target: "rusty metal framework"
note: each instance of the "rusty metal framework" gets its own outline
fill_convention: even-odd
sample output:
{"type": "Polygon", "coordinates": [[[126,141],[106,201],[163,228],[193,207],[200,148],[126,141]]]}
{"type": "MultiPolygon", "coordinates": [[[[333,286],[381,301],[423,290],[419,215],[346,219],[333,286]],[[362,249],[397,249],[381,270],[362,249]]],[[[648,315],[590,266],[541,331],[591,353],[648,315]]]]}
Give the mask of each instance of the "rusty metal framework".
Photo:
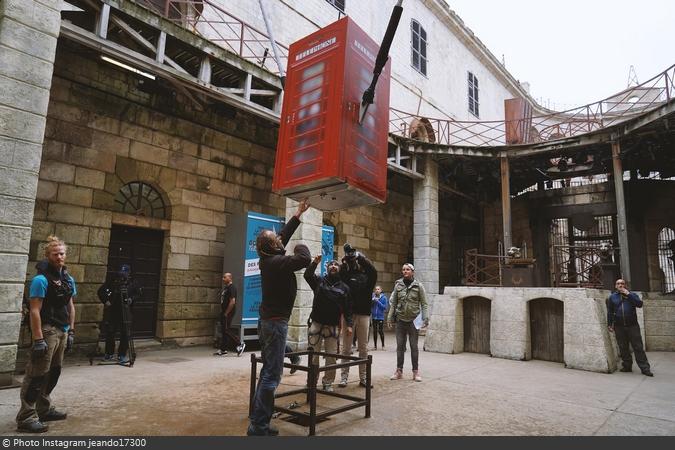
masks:
{"type": "MultiPolygon", "coordinates": [[[[271,55],[271,44],[268,35],[248,24],[227,11],[215,1],[211,0],[131,0],[138,4],[177,24],[182,26],[241,57],[258,65],[273,73],[278,74],[278,68],[271,55]]],[[[285,62],[288,57],[288,47],[276,41],[281,53],[279,58],[285,62]]]]}
{"type": "Polygon", "coordinates": [[[565,218],[552,219],[550,240],[551,246],[550,254],[551,262],[551,281],[553,286],[603,288],[603,263],[618,261],[618,249],[611,247],[615,239],[613,225],[613,216],[598,216],[593,218],[589,227],[585,230],[580,229],[572,225],[572,220],[565,218]],[[601,247],[605,247],[610,256],[603,261],[601,247]]]}
{"type": "MultiPolygon", "coordinates": [[[[286,356],[302,356],[307,355],[309,364],[305,366],[300,364],[284,363],[284,367],[299,370],[307,373],[307,382],[305,386],[287,391],[275,393],[275,400],[304,394],[309,411],[301,411],[299,402],[295,401],[288,407],[279,406],[279,401],[275,401],[274,410],[289,417],[288,421],[309,428],[309,436],[316,435],[316,424],[333,415],[354,409],[364,407],[364,418],[369,418],[371,414],[372,362],[372,354],[364,359],[357,357],[314,351],[311,347],[304,351],[287,353],[286,356]],[[316,389],[320,374],[328,370],[360,365],[366,364],[366,379],[365,394],[363,398],[337,392],[332,392],[316,389]],[[319,394],[323,396],[346,400],[347,404],[317,411],[317,398],[319,394]],[[334,357],[343,361],[335,364],[320,366],[312,363],[314,355],[322,357],[334,357]]],[[[257,381],[258,364],[263,362],[261,357],[251,354],[250,388],[249,397],[249,415],[252,414],[257,381]]]]}
{"type": "Polygon", "coordinates": [[[556,262],[554,269],[554,286],[563,287],[603,288],[603,267],[601,264],[601,257],[600,248],[587,246],[567,246],[555,245],[552,249],[553,258],[556,262]]]}
{"type": "Polygon", "coordinates": [[[470,249],[465,252],[465,285],[470,286],[502,286],[502,273],[503,267],[508,257],[506,256],[479,254],[477,249],[470,249]]]}
{"type": "Polygon", "coordinates": [[[668,102],[675,97],[675,64],[649,80],[637,86],[631,87],[615,95],[593,103],[561,112],[549,112],[541,115],[519,119],[515,121],[457,121],[449,119],[429,118],[405,112],[395,108],[390,108],[390,133],[414,140],[416,128],[411,125],[422,121],[429,124],[432,132],[426,133],[434,138],[431,142],[448,146],[470,146],[485,147],[506,145],[507,128],[522,130],[521,144],[530,144],[577,136],[606,128],[636,117],[668,102]]]}

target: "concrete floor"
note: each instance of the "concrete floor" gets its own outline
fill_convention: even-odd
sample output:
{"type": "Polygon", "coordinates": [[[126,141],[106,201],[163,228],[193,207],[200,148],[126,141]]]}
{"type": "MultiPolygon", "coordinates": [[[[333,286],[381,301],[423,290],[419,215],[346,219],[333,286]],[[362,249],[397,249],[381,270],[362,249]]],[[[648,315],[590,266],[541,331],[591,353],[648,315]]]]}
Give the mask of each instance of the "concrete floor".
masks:
{"type": "MultiPolygon", "coordinates": [[[[538,361],[514,361],[467,353],[452,355],[420,352],[420,368],[424,379],[422,383],[412,382],[408,358],[403,380],[389,381],[396,359],[393,335],[388,335],[388,349],[373,352],[373,381],[372,418],[364,419],[363,408],[341,413],[318,425],[317,435],[669,435],[675,435],[675,353],[648,352],[655,378],[647,378],[634,369],[634,373],[603,374],[566,369],[560,364],[538,361]]],[[[232,353],[224,357],[211,356],[213,349],[206,347],[141,352],[133,369],[116,366],[89,366],[87,361],[72,361],[67,365],[53,394],[55,405],[69,413],[69,420],[50,423],[50,435],[245,435],[247,424],[250,360],[250,351],[238,358],[232,353]]],[[[0,390],[0,435],[16,435],[14,419],[19,403],[19,389],[0,390]]],[[[275,418],[275,422],[285,436],[306,436],[306,428],[275,418]]],[[[290,376],[286,368],[280,389],[306,384],[302,371],[290,376]]],[[[356,370],[352,369],[350,384],[344,391],[362,395],[356,370]]],[[[320,397],[323,407],[336,401],[332,398],[320,397]]],[[[285,398],[278,401],[287,405],[293,399],[285,398]]]]}

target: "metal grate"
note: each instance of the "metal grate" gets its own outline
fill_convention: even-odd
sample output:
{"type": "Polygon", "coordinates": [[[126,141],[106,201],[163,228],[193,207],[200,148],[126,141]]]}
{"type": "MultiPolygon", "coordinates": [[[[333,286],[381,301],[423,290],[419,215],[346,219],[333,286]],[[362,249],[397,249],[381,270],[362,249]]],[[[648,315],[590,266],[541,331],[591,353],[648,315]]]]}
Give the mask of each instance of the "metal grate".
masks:
{"type": "Polygon", "coordinates": [[[150,185],[139,181],[135,181],[124,185],[118,192],[115,198],[115,210],[121,212],[129,214],[163,219],[166,218],[166,208],[165,203],[160,193],[150,185]]]}
{"type": "Polygon", "coordinates": [[[666,293],[671,293],[675,292],[675,232],[672,228],[665,227],[659,232],[658,239],[658,249],[659,265],[663,274],[663,291],[666,293]]]}
{"type": "Polygon", "coordinates": [[[612,216],[598,216],[591,218],[585,230],[572,225],[572,218],[561,218],[553,219],[551,223],[550,235],[551,281],[553,286],[584,286],[589,287],[602,285],[600,247],[605,246],[612,248],[614,229],[612,216]]]}

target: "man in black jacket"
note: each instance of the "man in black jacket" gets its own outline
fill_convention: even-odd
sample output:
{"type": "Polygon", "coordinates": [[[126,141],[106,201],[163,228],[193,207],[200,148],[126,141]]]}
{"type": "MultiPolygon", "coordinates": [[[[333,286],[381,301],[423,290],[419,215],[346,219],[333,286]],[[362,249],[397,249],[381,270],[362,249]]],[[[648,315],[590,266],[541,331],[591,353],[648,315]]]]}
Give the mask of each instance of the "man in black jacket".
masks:
{"type": "Polygon", "coordinates": [[[104,304],[104,314],[103,319],[105,331],[105,353],[104,360],[112,362],[115,351],[115,338],[118,331],[120,336],[118,351],[118,363],[123,364],[128,364],[130,360],[127,354],[131,330],[131,308],[133,303],[141,297],[142,291],[131,275],[131,269],[129,265],[123,263],[113,278],[107,281],[99,288],[98,293],[99,300],[104,304]]]}
{"type": "MultiPolygon", "coordinates": [[[[353,311],[353,330],[356,335],[359,357],[364,360],[368,355],[368,335],[370,323],[372,293],[377,281],[377,272],[371,261],[352,247],[347,242],[344,246],[345,255],[340,268],[340,275],[343,281],[349,286],[353,311]]],[[[350,335],[343,333],[342,346],[342,355],[350,355],[352,340],[350,335]]],[[[359,371],[360,387],[366,387],[366,369],[365,364],[359,364],[359,371]]],[[[348,383],[349,367],[344,367],[341,372],[340,387],[346,387],[348,383]]]]}
{"type": "Polygon", "coordinates": [[[258,333],[263,363],[256,391],[247,434],[253,436],[278,435],[278,430],[270,425],[274,407],[274,395],[282,375],[288,327],[288,320],[291,314],[297,291],[297,282],[294,272],[307,267],[311,261],[311,255],[307,246],[300,244],[296,245],[293,256],[286,255],[285,246],[300,223],[300,216],[311,206],[305,198],[299,203],[297,211],[278,234],[271,230],[263,230],[256,239],[256,247],[259,257],[259,265],[261,277],[262,299],[259,311],[258,333]]]}
{"type": "MultiPolygon", "coordinates": [[[[325,348],[325,352],[335,354],[337,350],[338,334],[338,326],[340,322],[340,317],[344,315],[347,326],[346,335],[352,335],[352,310],[348,286],[340,279],[338,262],[334,260],[328,262],[326,268],[328,273],[324,276],[316,276],[315,271],[323,256],[317,255],[304,273],[304,277],[314,293],[312,309],[310,316],[310,324],[308,330],[308,345],[316,351],[321,351],[322,341],[325,348]]],[[[322,382],[324,391],[333,392],[332,384],[335,378],[335,368],[325,372],[322,382]]],[[[336,361],[335,357],[326,357],[326,365],[334,365],[336,361]]],[[[319,365],[319,355],[313,357],[313,364],[319,365]]]]}
{"type": "Polygon", "coordinates": [[[626,282],[622,279],[618,279],[615,284],[616,290],[607,298],[607,311],[608,315],[607,320],[609,332],[614,332],[622,361],[622,365],[621,372],[632,372],[632,359],[628,344],[632,346],[636,361],[643,374],[650,377],[653,376],[644,348],[639,325],[637,319],[637,313],[636,308],[641,308],[643,303],[639,296],[633,292],[628,291],[626,287],[626,282]]]}

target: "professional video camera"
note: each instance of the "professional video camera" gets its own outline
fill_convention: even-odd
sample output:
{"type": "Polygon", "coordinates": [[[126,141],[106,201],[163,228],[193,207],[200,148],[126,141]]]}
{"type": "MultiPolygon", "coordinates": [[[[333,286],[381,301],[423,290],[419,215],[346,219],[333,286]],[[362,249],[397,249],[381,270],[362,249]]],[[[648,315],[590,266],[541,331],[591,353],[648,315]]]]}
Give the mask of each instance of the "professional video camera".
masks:
{"type": "Polygon", "coordinates": [[[348,243],[345,243],[343,247],[346,259],[354,259],[358,256],[358,252],[348,243]]]}

